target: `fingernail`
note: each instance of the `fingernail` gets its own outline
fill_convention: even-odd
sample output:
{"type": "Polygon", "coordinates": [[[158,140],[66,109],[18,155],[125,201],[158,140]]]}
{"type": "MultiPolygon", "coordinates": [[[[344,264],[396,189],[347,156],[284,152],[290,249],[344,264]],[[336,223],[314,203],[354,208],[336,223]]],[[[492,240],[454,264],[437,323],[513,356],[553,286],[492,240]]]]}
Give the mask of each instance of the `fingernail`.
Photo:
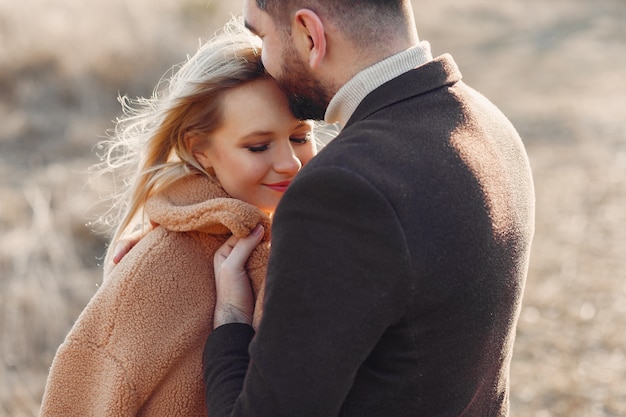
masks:
{"type": "Polygon", "coordinates": [[[252,233],[255,235],[260,235],[262,234],[264,229],[262,225],[260,225],[260,224],[256,226],[252,233]]]}
{"type": "Polygon", "coordinates": [[[122,249],[124,245],[120,242],[117,242],[114,247],[113,258],[113,263],[116,264],[121,260],[122,256],[122,249]]]}

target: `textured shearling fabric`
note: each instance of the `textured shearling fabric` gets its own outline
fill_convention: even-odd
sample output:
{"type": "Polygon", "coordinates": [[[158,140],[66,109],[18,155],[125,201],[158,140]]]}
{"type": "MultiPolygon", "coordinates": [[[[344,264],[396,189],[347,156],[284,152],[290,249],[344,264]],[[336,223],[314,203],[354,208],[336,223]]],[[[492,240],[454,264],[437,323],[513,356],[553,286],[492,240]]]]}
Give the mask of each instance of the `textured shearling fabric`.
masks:
{"type": "MultiPolygon", "coordinates": [[[[204,343],[212,328],[215,298],[213,258],[215,252],[231,234],[242,237],[248,235],[259,222],[269,231],[269,219],[257,208],[228,196],[213,179],[197,174],[182,179],[148,201],[145,208],[149,219],[159,225],[138,243],[122,260],[105,280],[79,317],[55,356],[49,375],[41,409],[41,416],[116,416],[203,416],[207,414],[203,390],[201,357],[204,343]]],[[[269,233],[250,258],[247,266],[257,299],[261,301],[269,246],[269,233]]],[[[260,317],[260,301],[255,316],[255,325],[260,317]]]]}

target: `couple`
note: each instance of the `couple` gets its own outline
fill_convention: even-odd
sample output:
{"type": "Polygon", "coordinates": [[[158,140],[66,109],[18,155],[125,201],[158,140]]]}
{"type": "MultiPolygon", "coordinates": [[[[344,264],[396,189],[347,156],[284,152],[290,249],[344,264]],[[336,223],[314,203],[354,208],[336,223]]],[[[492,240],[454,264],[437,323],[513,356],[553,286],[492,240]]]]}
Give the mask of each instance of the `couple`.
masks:
{"type": "Polygon", "coordinates": [[[42,415],[204,415],[219,416],[506,416],[508,412],[509,367],[534,226],[534,194],[528,161],[520,139],[508,120],[485,98],[464,84],[450,55],[432,58],[427,43],[418,41],[410,1],[245,0],[244,17],[247,27],[263,41],[262,53],[254,46],[255,38],[240,32],[209,42],[171,80],[168,98],[153,108],[153,119],[128,119],[135,130],[144,132],[138,173],[128,192],[129,207],[121,216],[114,243],[136,218],[158,224],[111,270],[57,353],[44,397],[42,415]],[[341,125],[341,133],[315,157],[310,118],[341,125]]]}

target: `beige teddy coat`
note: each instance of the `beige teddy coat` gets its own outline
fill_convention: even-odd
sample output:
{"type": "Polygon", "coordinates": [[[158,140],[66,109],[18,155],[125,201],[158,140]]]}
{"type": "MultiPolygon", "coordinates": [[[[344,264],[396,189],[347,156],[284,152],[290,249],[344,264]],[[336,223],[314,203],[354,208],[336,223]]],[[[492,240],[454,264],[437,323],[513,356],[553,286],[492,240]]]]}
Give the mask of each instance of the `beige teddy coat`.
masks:
{"type": "MultiPolygon", "coordinates": [[[[184,178],[147,202],[146,212],[151,221],[159,224],[128,253],[104,281],[79,317],[55,356],[48,378],[40,416],[117,416],[203,416],[207,415],[202,377],[202,354],[205,341],[212,328],[215,299],[213,260],[214,253],[230,235],[245,236],[260,222],[269,231],[269,219],[257,208],[228,196],[214,180],[203,176],[195,175],[184,178]]],[[[255,250],[247,265],[257,299],[261,300],[269,246],[267,234],[262,244],[255,250]]],[[[255,324],[260,316],[260,303],[256,303],[255,324]]]]}

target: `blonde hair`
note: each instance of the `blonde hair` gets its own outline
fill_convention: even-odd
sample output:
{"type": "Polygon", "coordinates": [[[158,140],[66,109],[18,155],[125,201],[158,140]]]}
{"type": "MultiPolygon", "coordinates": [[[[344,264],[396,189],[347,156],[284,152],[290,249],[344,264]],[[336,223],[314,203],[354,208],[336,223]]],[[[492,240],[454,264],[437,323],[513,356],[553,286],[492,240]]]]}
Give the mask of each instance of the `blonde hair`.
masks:
{"type": "Polygon", "coordinates": [[[144,225],[143,208],[146,200],[157,192],[183,177],[200,173],[209,175],[196,160],[185,142],[185,135],[199,133],[207,134],[218,128],[222,121],[221,101],[225,91],[253,80],[268,77],[261,63],[261,41],[244,28],[241,19],[233,18],[216,36],[201,46],[197,52],[185,62],[172,68],[170,78],[162,78],[151,98],[139,98],[132,100],[125,96],[119,98],[123,115],[117,119],[115,128],[99,146],[103,151],[100,163],[93,170],[98,174],[112,173],[116,189],[111,196],[111,204],[108,210],[99,220],[114,243],[138,217],[144,225]]]}

